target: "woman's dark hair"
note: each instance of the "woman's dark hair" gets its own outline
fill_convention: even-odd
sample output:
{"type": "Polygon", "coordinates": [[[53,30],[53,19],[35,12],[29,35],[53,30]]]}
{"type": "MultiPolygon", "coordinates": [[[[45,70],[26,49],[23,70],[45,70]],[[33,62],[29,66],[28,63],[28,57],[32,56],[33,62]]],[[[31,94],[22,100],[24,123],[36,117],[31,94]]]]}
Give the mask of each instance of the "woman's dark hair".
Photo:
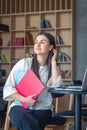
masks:
{"type": "MultiPolygon", "coordinates": [[[[31,68],[37,76],[39,78],[40,78],[39,75],[39,67],[36,54],[35,54],[33,58],[33,59],[32,63],[31,68]]],[[[52,47],[55,48],[56,48],[55,42],[55,38],[49,33],[45,32],[41,32],[37,34],[36,37],[40,35],[43,35],[47,37],[49,41],[49,44],[54,46],[52,47]]],[[[48,80],[51,76],[51,63],[52,51],[50,51],[46,62],[48,66],[48,80]]]]}

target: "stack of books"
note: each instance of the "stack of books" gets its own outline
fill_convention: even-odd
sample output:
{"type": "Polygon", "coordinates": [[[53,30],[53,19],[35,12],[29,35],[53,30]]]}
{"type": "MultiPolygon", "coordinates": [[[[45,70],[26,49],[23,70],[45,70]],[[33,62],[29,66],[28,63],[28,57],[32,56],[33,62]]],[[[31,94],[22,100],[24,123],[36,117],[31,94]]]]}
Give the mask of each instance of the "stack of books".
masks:
{"type": "Polygon", "coordinates": [[[58,62],[64,62],[71,61],[70,55],[69,57],[66,53],[63,52],[60,52],[58,56],[58,62]]]}
{"type": "Polygon", "coordinates": [[[44,19],[41,19],[40,22],[40,27],[43,28],[51,28],[51,25],[49,21],[44,19]]]}
{"type": "Polygon", "coordinates": [[[61,44],[59,45],[64,44],[64,42],[61,36],[58,35],[56,36],[57,44],[61,44]]]}

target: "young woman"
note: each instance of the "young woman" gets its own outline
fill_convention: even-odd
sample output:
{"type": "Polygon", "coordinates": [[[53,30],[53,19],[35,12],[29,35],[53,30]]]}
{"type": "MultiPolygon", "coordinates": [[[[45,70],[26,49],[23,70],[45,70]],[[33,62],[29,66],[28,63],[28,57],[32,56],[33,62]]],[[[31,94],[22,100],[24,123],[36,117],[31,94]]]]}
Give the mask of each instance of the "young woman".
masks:
{"type": "Polygon", "coordinates": [[[57,60],[57,50],[56,50],[54,37],[50,34],[46,32],[41,32],[36,36],[35,40],[34,49],[35,56],[34,54],[33,58],[26,58],[22,59],[16,63],[9,75],[4,87],[3,94],[3,99],[6,100],[14,100],[14,101],[10,107],[9,113],[10,119],[13,125],[15,126],[16,130],[44,130],[44,128],[47,123],[52,115],[53,107],[52,102],[52,98],[51,93],[48,92],[48,88],[50,87],[54,87],[62,85],[63,83],[62,79],[60,75],[58,67],[56,62],[57,60]],[[44,90],[42,92],[35,101],[34,96],[36,95],[34,94],[30,96],[26,97],[25,97],[19,94],[16,89],[16,74],[18,70],[20,70],[24,72],[27,72],[31,68],[40,80],[44,86],[44,90]],[[29,105],[30,106],[32,106],[32,110],[30,107],[26,109],[22,107],[21,103],[19,102],[23,102],[29,105]]]}

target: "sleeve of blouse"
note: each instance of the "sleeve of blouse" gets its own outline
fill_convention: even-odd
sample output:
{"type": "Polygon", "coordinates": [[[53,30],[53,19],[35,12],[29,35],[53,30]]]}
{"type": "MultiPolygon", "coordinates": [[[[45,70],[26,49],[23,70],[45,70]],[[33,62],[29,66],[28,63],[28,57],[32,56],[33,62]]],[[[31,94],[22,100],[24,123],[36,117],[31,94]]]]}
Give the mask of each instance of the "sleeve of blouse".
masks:
{"type": "Polygon", "coordinates": [[[16,87],[15,89],[16,83],[16,74],[17,70],[23,69],[22,70],[24,71],[25,68],[29,68],[25,65],[25,61],[26,60],[22,59],[16,63],[10,73],[7,79],[3,89],[3,99],[9,101],[9,100],[13,100],[14,99],[10,99],[9,96],[14,93],[17,92],[16,87]]]}
{"type": "Polygon", "coordinates": [[[7,79],[3,89],[3,99],[8,101],[12,99],[10,99],[9,98],[7,97],[14,93],[17,92],[17,91],[15,87],[15,75],[16,71],[15,70],[15,66],[10,73],[7,79]]]}
{"type": "Polygon", "coordinates": [[[59,75],[54,84],[52,84],[52,78],[51,78],[48,80],[47,87],[54,88],[55,87],[59,87],[64,84],[61,76],[59,75]]]}

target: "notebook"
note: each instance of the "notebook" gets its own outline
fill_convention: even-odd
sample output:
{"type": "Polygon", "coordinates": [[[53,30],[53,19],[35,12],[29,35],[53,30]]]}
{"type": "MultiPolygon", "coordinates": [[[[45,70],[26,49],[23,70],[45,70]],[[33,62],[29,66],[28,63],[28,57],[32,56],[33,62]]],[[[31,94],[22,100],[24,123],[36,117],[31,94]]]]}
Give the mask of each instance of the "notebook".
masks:
{"type": "MultiPolygon", "coordinates": [[[[16,77],[16,84],[17,82],[16,88],[18,92],[19,93],[24,96],[26,97],[31,95],[36,94],[35,98],[33,99],[36,99],[43,90],[44,88],[43,84],[41,82],[35,74],[30,68],[26,74],[25,72],[20,70],[18,72],[17,70],[16,77]]],[[[25,108],[30,107],[26,104],[21,102],[23,107],[25,108]]]]}
{"type": "Polygon", "coordinates": [[[76,85],[67,85],[69,84],[65,85],[58,87],[54,88],[57,90],[67,90],[80,91],[87,91],[87,68],[86,68],[83,78],[82,85],[76,86],[78,85],[74,86],[76,85]]]}

